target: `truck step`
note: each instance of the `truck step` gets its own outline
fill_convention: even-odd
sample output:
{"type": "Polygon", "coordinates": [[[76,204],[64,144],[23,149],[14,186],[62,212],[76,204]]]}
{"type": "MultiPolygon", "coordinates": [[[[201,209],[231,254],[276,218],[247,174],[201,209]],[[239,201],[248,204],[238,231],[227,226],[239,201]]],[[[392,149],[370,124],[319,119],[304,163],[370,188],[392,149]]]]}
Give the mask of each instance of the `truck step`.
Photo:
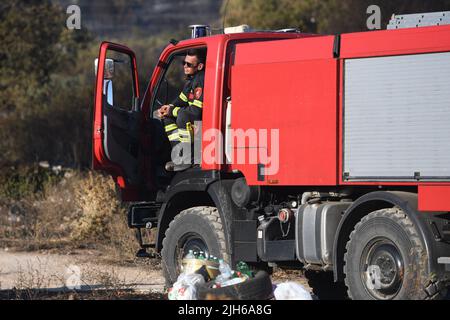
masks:
{"type": "Polygon", "coordinates": [[[162,204],[150,202],[145,202],[131,205],[128,212],[128,226],[131,228],[145,228],[149,229],[153,228],[157,226],[158,218],[158,214],[162,204]]]}

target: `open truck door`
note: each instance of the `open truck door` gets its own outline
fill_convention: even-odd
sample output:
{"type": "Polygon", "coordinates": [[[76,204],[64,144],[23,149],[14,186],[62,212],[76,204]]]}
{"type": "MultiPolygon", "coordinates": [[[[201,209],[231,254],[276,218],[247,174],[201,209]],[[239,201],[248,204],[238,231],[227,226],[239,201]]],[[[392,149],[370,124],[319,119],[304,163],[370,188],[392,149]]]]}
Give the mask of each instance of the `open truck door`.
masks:
{"type": "Polygon", "coordinates": [[[92,166],[94,170],[101,170],[111,174],[120,189],[122,200],[127,201],[139,201],[144,199],[143,187],[145,178],[141,173],[144,169],[140,164],[141,160],[140,149],[140,134],[143,122],[139,103],[140,99],[137,68],[135,55],[128,47],[108,42],[102,42],[99,55],[95,63],[96,75],[95,100],[93,122],[93,153],[92,166]]]}

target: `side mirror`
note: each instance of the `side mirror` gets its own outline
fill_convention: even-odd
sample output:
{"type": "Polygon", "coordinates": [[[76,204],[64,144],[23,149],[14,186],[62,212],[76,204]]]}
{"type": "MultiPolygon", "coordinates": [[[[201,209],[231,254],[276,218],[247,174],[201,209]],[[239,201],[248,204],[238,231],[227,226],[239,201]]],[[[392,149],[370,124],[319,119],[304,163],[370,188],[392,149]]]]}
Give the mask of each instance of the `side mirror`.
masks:
{"type": "MultiPolygon", "coordinates": [[[[112,59],[105,59],[105,64],[104,79],[112,79],[114,75],[114,60],[112,59]]],[[[98,67],[98,58],[96,58],[95,61],[95,75],[97,75],[98,67]]]]}

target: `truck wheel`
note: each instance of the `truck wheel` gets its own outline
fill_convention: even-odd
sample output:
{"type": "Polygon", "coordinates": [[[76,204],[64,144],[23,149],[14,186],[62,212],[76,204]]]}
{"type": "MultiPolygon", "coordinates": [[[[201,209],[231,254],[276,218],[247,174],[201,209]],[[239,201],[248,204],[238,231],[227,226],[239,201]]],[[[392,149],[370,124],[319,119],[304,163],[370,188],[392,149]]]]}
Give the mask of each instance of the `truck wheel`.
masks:
{"type": "Polygon", "coordinates": [[[347,288],[343,282],[334,283],[334,277],[332,272],[317,271],[311,270],[306,270],[304,274],[305,278],[308,280],[308,284],[311,288],[314,295],[320,300],[343,300],[348,298],[347,292],[347,288]]]}
{"type": "Polygon", "coordinates": [[[417,231],[409,218],[401,209],[395,207],[375,211],[364,217],[355,227],[346,246],[346,252],[344,256],[344,263],[345,283],[348,288],[348,294],[351,299],[377,299],[381,300],[396,299],[417,299],[436,298],[439,294],[429,297],[424,289],[427,284],[427,255],[417,231]]]}
{"type": "Polygon", "coordinates": [[[162,266],[167,286],[173,285],[181,271],[181,262],[184,256],[191,250],[199,252],[201,251],[222,259],[229,263],[230,259],[227,249],[225,237],[224,228],[217,208],[211,207],[195,207],[184,210],[173,219],[170,223],[162,243],[162,266]]]}

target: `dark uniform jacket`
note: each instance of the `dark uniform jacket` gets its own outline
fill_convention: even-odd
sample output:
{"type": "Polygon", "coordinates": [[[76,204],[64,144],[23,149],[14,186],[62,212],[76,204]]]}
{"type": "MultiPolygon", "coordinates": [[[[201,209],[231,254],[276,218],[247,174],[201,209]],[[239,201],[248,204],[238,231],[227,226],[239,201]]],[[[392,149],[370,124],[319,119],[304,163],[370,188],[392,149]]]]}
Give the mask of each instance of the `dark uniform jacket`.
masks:
{"type": "Polygon", "coordinates": [[[189,112],[194,118],[199,118],[196,120],[201,120],[201,114],[203,106],[203,99],[204,77],[204,71],[200,71],[193,76],[189,78],[186,82],[182,91],[178,97],[174,100],[170,106],[169,113],[172,117],[177,117],[178,113],[181,109],[185,112],[189,112]]]}

